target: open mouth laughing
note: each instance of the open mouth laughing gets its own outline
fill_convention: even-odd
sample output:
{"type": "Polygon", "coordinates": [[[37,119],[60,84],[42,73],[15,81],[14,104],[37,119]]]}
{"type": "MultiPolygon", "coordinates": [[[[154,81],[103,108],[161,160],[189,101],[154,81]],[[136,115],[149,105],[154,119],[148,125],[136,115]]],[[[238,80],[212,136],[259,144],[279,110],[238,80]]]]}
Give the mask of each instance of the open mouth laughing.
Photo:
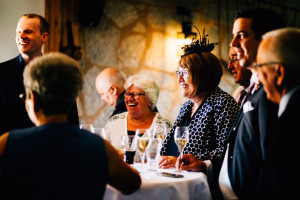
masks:
{"type": "Polygon", "coordinates": [[[130,107],[134,107],[137,106],[137,103],[128,103],[129,108],[130,107]]]}

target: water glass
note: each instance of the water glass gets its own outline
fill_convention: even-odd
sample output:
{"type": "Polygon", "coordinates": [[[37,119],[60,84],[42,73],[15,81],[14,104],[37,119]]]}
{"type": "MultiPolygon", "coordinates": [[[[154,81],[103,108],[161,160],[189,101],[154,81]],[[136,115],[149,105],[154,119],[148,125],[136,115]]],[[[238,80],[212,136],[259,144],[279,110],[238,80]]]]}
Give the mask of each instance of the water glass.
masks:
{"type": "Polygon", "coordinates": [[[157,171],[159,167],[159,163],[160,151],[162,147],[162,142],[161,138],[151,138],[149,144],[147,148],[146,154],[147,160],[147,167],[149,171],[157,171]]]}

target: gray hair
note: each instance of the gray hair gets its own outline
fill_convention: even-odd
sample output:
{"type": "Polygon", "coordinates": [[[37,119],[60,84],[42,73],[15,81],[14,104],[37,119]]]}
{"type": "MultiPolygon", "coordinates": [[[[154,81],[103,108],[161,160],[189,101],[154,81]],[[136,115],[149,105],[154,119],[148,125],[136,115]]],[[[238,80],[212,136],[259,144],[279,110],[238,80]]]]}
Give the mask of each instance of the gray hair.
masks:
{"type": "Polygon", "coordinates": [[[300,71],[300,67],[298,66],[300,62],[299,51],[300,53],[300,29],[298,28],[281,28],[283,29],[279,29],[272,31],[271,31],[263,35],[263,40],[269,39],[273,40],[270,42],[268,51],[266,55],[270,57],[271,61],[276,61],[280,62],[285,65],[285,67],[289,69],[289,70],[293,70],[292,73],[294,72],[299,73],[300,71]]]}
{"type": "Polygon", "coordinates": [[[38,97],[39,101],[39,105],[43,111],[44,115],[58,114],[63,113],[67,113],[68,111],[75,102],[76,98],[83,87],[83,76],[81,71],[79,67],[79,63],[70,57],[64,54],[60,53],[50,53],[43,56],[36,58],[26,66],[23,75],[25,89],[27,96],[31,90],[36,93],[38,97]]]}
{"type": "Polygon", "coordinates": [[[134,75],[128,78],[124,86],[125,90],[126,90],[132,85],[133,85],[144,91],[146,95],[145,95],[151,103],[150,110],[152,110],[153,111],[156,105],[159,94],[160,89],[159,88],[153,79],[151,78],[147,75],[137,74],[138,75],[134,75]]]}

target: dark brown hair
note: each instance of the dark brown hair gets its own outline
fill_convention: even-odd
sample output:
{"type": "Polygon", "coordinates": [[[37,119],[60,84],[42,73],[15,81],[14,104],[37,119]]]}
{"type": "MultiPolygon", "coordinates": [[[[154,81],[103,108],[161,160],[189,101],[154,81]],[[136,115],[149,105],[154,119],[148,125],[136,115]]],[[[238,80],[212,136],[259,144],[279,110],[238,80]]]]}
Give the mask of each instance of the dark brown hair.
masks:
{"type": "Polygon", "coordinates": [[[43,33],[49,33],[49,24],[45,18],[37,14],[25,14],[20,17],[34,18],[38,18],[40,21],[41,27],[40,32],[43,33]]]}
{"type": "Polygon", "coordinates": [[[282,28],[286,26],[285,22],[282,16],[281,16],[275,12],[269,9],[263,8],[249,8],[244,10],[236,11],[234,19],[234,21],[239,18],[251,18],[253,19],[251,27],[255,34],[255,38],[258,40],[261,40],[262,35],[267,32],[277,29],[282,28]]]}

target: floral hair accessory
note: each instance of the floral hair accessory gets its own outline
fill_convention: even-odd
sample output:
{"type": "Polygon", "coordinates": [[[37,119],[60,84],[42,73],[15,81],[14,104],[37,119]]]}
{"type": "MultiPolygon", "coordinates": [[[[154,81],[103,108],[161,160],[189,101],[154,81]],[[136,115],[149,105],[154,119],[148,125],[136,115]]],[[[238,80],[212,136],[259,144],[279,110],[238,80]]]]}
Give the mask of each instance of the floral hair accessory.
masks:
{"type": "Polygon", "coordinates": [[[195,38],[194,37],[191,43],[192,44],[186,45],[183,47],[182,48],[184,52],[184,53],[181,57],[181,58],[187,55],[195,53],[200,54],[203,52],[210,52],[214,49],[215,45],[218,45],[218,42],[214,43],[209,43],[209,41],[206,37],[210,35],[205,34],[205,27],[203,30],[202,38],[198,28],[193,25],[191,26],[193,26],[196,28],[199,34],[199,40],[195,40],[195,38]]]}

